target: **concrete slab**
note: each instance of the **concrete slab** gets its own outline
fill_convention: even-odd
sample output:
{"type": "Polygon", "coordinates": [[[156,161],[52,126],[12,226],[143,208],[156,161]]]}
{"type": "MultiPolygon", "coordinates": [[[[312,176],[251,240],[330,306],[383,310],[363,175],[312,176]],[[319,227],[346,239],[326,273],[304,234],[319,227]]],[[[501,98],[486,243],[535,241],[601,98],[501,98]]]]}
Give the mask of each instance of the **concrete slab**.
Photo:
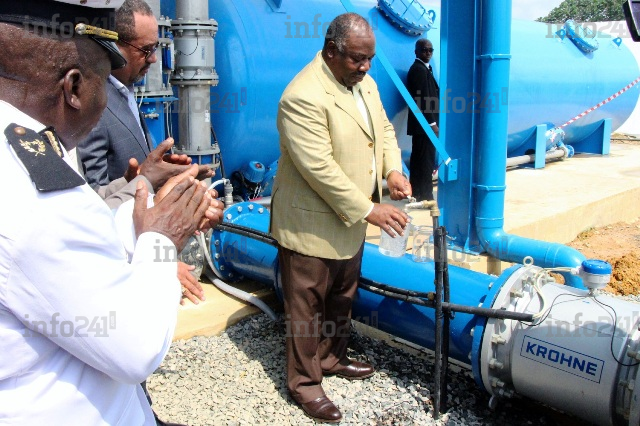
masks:
{"type": "MultiPolygon", "coordinates": [[[[201,282],[207,300],[196,305],[187,300],[184,305],[178,308],[178,320],[173,340],[182,340],[197,336],[213,336],[221,334],[228,327],[235,324],[244,318],[262,312],[258,308],[242,300],[222,292],[203,275],[201,282]]],[[[234,284],[235,287],[252,294],[265,302],[275,311],[281,310],[281,306],[273,290],[266,287],[259,283],[248,281],[242,281],[234,284]]]]}
{"type": "MultiPolygon", "coordinates": [[[[542,169],[521,168],[507,172],[505,203],[505,231],[516,235],[550,242],[569,243],[581,232],[593,227],[599,227],[622,221],[630,222],[640,216],[640,144],[612,143],[609,155],[605,156],[580,154],[568,160],[549,163],[542,169]]],[[[246,316],[256,314],[259,310],[235,298],[222,293],[211,284],[204,284],[207,301],[196,306],[189,303],[180,309],[175,339],[185,339],[198,335],[217,335],[246,316]]],[[[451,264],[498,276],[510,264],[484,256],[473,256],[460,253],[451,253],[451,264]]],[[[238,286],[259,296],[276,309],[281,309],[274,292],[257,283],[243,282],[238,286]]],[[[413,224],[431,225],[432,221],[427,211],[412,211],[413,224]]],[[[380,228],[370,226],[367,231],[366,241],[378,244],[380,237],[380,228]]],[[[408,239],[408,251],[412,250],[412,240],[408,239]]]]}
{"type": "Polygon", "coordinates": [[[592,227],[598,227],[622,221],[631,221],[640,216],[640,144],[615,144],[611,145],[610,154],[606,156],[579,154],[568,160],[550,163],[543,169],[519,169],[508,172],[505,208],[505,230],[516,235],[552,242],[566,243],[571,241],[581,232],[592,227]]]}

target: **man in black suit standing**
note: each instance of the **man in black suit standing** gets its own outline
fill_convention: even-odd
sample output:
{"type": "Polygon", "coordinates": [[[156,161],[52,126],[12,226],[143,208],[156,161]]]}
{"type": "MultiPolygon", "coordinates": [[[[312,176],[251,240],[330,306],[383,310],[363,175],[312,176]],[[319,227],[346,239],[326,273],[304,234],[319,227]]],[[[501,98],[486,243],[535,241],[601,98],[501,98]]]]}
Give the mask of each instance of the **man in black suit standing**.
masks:
{"type": "MultiPolygon", "coordinates": [[[[439,87],[433,75],[432,67],[429,63],[434,51],[432,43],[427,39],[420,39],[416,42],[415,49],[416,59],[410,68],[407,77],[407,88],[430,127],[439,138],[439,87]]],[[[433,188],[432,175],[435,168],[435,148],[416,118],[413,113],[409,110],[407,125],[407,134],[412,136],[412,150],[410,158],[410,182],[413,189],[413,195],[418,200],[433,200],[433,188]]]]}

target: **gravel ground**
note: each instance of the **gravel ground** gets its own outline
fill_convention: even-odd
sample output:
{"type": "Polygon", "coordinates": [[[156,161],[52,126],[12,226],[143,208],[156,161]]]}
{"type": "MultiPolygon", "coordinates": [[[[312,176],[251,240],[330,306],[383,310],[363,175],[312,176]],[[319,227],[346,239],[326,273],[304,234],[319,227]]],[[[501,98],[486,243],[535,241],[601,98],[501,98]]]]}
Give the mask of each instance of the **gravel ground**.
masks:
{"type": "MultiPolygon", "coordinates": [[[[284,325],[282,319],[274,323],[264,313],[249,318],[229,328],[220,336],[207,338],[196,337],[186,341],[175,342],[161,366],[147,381],[154,409],[162,420],[193,425],[315,425],[290,398],[286,389],[284,339],[284,325]]],[[[326,393],[341,410],[343,417],[342,425],[572,425],[574,421],[538,404],[520,399],[502,402],[494,412],[488,409],[488,394],[478,389],[469,371],[453,365],[450,370],[448,410],[438,420],[434,420],[430,392],[433,388],[433,363],[428,360],[428,355],[416,356],[383,341],[370,338],[352,329],[349,357],[374,364],[378,372],[371,378],[363,381],[350,381],[334,377],[324,378],[323,385],[326,393]]]]}

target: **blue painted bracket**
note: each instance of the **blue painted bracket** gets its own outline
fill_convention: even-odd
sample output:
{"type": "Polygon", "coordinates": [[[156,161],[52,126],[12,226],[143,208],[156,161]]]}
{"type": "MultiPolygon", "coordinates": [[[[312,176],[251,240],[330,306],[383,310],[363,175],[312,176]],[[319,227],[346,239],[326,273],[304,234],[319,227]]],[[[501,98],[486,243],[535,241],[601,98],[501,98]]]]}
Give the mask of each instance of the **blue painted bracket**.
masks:
{"type": "Polygon", "coordinates": [[[268,5],[269,5],[273,12],[281,13],[285,13],[284,11],[280,10],[283,6],[284,0],[265,0],[268,5]]]}
{"type": "Polygon", "coordinates": [[[597,129],[590,135],[582,141],[577,143],[573,143],[576,152],[583,153],[590,153],[602,155],[608,155],[610,152],[610,138],[612,126],[612,118],[607,118],[602,120],[597,129]]]}
{"type": "Polygon", "coordinates": [[[535,145],[535,157],[534,168],[537,169],[544,168],[546,163],[545,161],[546,149],[546,137],[547,125],[537,125],[536,127],[535,136],[536,140],[535,145]]]}
{"type": "Polygon", "coordinates": [[[456,181],[458,178],[458,160],[456,159],[450,162],[446,167],[446,181],[456,181]]]}
{"type": "Polygon", "coordinates": [[[548,128],[548,124],[539,124],[534,127],[534,131],[531,136],[529,136],[523,144],[525,146],[529,146],[533,141],[534,147],[535,160],[533,165],[529,164],[522,165],[525,167],[539,169],[544,168],[546,164],[545,159],[547,148],[548,138],[547,134],[548,128]]]}

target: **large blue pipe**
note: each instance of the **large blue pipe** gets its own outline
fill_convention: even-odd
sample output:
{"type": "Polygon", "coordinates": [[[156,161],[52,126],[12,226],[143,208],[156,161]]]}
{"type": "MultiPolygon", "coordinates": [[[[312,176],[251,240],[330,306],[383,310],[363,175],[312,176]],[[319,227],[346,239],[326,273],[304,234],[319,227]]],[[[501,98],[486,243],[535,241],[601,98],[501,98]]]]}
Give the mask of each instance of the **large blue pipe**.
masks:
{"type": "MultiPolygon", "coordinates": [[[[453,266],[449,268],[451,302],[456,305],[487,308],[494,310],[543,316],[535,325],[456,312],[451,321],[449,332],[449,358],[471,365],[477,384],[496,398],[510,398],[518,393],[599,424],[627,424],[618,414],[627,412],[632,420],[640,418],[640,409],[630,394],[634,390],[628,383],[638,383],[637,355],[640,344],[638,337],[638,311],[631,303],[563,286],[548,284],[540,267],[515,265],[496,277],[479,273],[453,266]],[[534,284],[544,286],[534,291],[534,284]]],[[[210,248],[216,260],[216,267],[229,279],[249,278],[274,286],[281,298],[276,249],[258,231],[267,231],[270,213],[257,204],[241,203],[225,210],[225,222],[242,226],[231,231],[215,231],[210,248]]],[[[436,310],[359,289],[353,303],[353,319],[427,348],[435,348],[436,310]]],[[[393,258],[382,255],[374,244],[365,243],[361,277],[371,281],[409,291],[434,292],[435,262],[415,262],[409,255],[393,258]]],[[[583,265],[592,284],[600,285],[611,269],[605,270],[600,263],[583,265]]],[[[629,426],[639,423],[629,420],[629,426]]]]}
{"type": "MultiPolygon", "coordinates": [[[[435,348],[435,310],[382,296],[360,289],[353,305],[353,318],[393,335],[427,348],[435,348]]],[[[433,261],[419,263],[413,261],[410,255],[392,259],[380,254],[377,246],[365,242],[365,248],[361,273],[362,277],[380,283],[407,290],[426,292],[434,292],[435,265],[433,261]]],[[[451,303],[468,306],[484,306],[487,301],[492,302],[503,281],[502,277],[498,278],[450,265],[449,271],[451,303]]],[[[473,339],[471,330],[479,323],[484,323],[487,319],[464,313],[456,313],[450,324],[450,357],[466,364],[471,364],[473,339]]]]}
{"type": "MultiPolygon", "coordinates": [[[[525,256],[533,257],[535,264],[544,268],[557,267],[578,267],[585,258],[581,253],[565,245],[547,243],[508,234],[503,230],[506,181],[506,162],[507,156],[508,110],[495,111],[481,108],[477,126],[477,154],[474,158],[475,164],[475,180],[473,184],[475,200],[475,228],[481,246],[490,255],[499,259],[515,263],[522,263],[525,256]]],[[[503,89],[509,87],[510,68],[511,24],[511,0],[485,0],[483,4],[479,22],[475,23],[479,35],[478,74],[480,94],[500,93],[503,89]]],[[[581,279],[565,273],[566,283],[572,286],[583,288],[581,279]]]]}
{"type": "MultiPolygon", "coordinates": [[[[279,298],[283,300],[276,248],[260,239],[269,229],[270,212],[258,204],[246,202],[232,206],[225,210],[225,223],[239,226],[245,235],[227,231],[214,230],[210,247],[217,273],[229,282],[247,278],[274,288],[279,298]],[[257,231],[253,238],[247,232],[257,231]]],[[[359,289],[353,303],[352,316],[355,320],[426,348],[435,348],[436,317],[434,309],[379,295],[364,289],[359,289]]],[[[435,264],[433,260],[417,262],[408,254],[398,258],[389,257],[381,254],[376,245],[365,243],[361,274],[363,279],[404,290],[435,293],[435,264]]],[[[495,305],[505,289],[512,289],[522,266],[517,264],[496,277],[449,265],[450,303],[458,305],[499,310],[503,305],[495,305]]],[[[465,364],[471,364],[478,386],[484,386],[481,366],[489,361],[483,358],[482,345],[483,335],[488,323],[488,318],[458,311],[451,319],[449,337],[449,357],[465,364]]]]}
{"type": "MultiPolygon", "coordinates": [[[[277,249],[271,245],[246,236],[214,230],[211,240],[211,250],[213,263],[221,277],[227,280],[236,281],[242,276],[273,287],[281,294],[276,282],[277,260],[277,249]]],[[[241,203],[225,209],[224,222],[264,233],[268,233],[270,215],[267,209],[257,204],[249,203],[241,203]]]]}
{"type": "MultiPolygon", "coordinates": [[[[382,296],[360,289],[357,294],[353,307],[353,318],[390,334],[429,348],[434,348],[435,310],[430,308],[419,306],[382,296]]],[[[230,232],[216,230],[212,236],[211,251],[215,266],[226,280],[232,281],[248,278],[274,287],[282,301],[282,288],[278,273],[277,250],[273,246],[255,239],[230,232]]],[[[434,261],[414,262],[409,254],[399,258],[392,258],[381,254],[376,245],[365,243],[361,276],[369,280],[407,290],[426,292],[435,292],[434,279],[434,261]]],[[[453,266],[449,266],[451,289],[451,303],[469,306],[481,306],[490,308],[498,291],[513,270],[508,270],[500,278],[453,266]]],[[[487,319],[464,313],[456,313],[451,322],[450,345],[450,356],[459,361],[469,364],[472,358],[473,338],[471,331],[476,325],[483,326],[487,319]]],[[[225,222],[262,232],[268,232],[270,213],[258,205],[249,202],[235,205],[225,210],[225,222]]]]}

